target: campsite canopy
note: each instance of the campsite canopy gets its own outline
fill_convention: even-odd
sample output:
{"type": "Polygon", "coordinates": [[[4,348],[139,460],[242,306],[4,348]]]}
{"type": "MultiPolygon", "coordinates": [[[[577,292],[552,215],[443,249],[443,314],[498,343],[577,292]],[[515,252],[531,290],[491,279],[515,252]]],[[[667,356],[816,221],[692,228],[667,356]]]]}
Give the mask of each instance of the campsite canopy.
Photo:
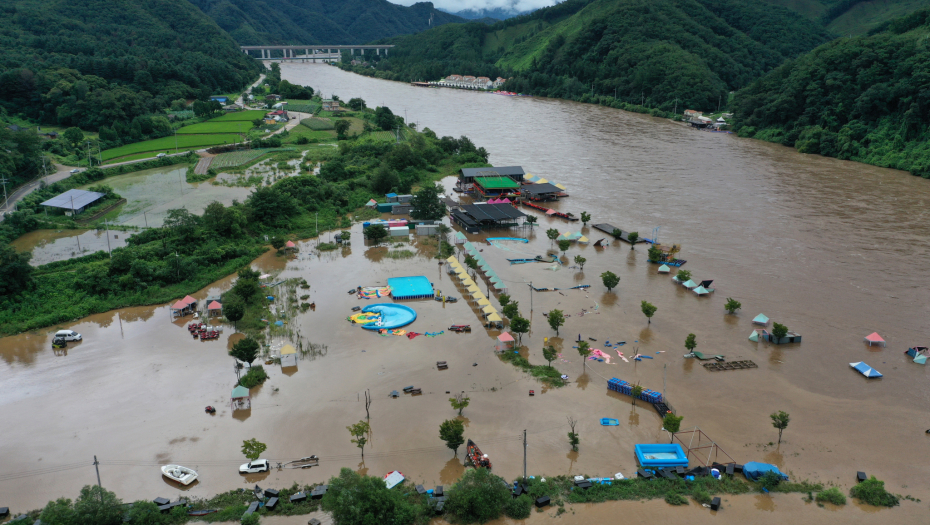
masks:
{"type": "Polygon", "coordinates": [[[183,302],[183,300],[178,301],[172,305],[171,309],[180,310],[185,309],[188,305],[189,304],[183,302]]]}
{"type": "Polygon", "coordinates": [[[478,291],[475,292],[471,294],[472,298],[476,300],[476,301],[482,299],[486,299],[486,298],[482,292],[478,291]]]}
{"type": "Polygon", "coordinates": [[[292,241],[287,241],[287,242],[285,245],[286,248],[292,248],[296,247],[295,243],[292,241]]]}
{"type": "Polygon", "coordinates": [[[482,298],[484,299],[480,299],[477,301],[478,305],[488,307],[486,306],[490,306],[490,301],[486,298],[482,298]]]}
{"type": "Polygon", "coordinates": [[[481,292],[480,291],[476,284],[472,284],[474,285],[471,285],[466,288],[468,292],[473,293],[481,292]]]}
{"type": "Polygon", "coordinates": [[[476,286],[476,283],[470,278],[467,277],[463,279],[462,284],[462,285],[466,287],[466,288],[470,286],[476,286]]]}
{"type": "Polygon", "coordinates": [[[858,371],[863,375],[868,378],[881,378],[882,374],[865,363],[863,362],[858,362],[854,363],[850,363],[850,366],[858,371]]]}
{"type": "Polygon", "coordinates": [[[555,184],[556,187],[564,191],[567,188],[564,185],[560,184],[555,184]]]}
{"type": "Polygon", "coordinates": [[[753,331],[749,337],[749,340],[754,342],[758,342],[759,340],[759,335],[758,331],[754,330],[753,331]]]}
{"type": "Polygon", "coordinates": [[[192,304],[197,302],[197,300],[189,295],[186,295],[181,301],[185,304],[192,304]]]}
{"type": "Polygon", "coordinates": [[[769,318],[763,314],[761,313],[755,317],[752,321],[753,323],[758,324],[765,325],[769,322],[769,318]]]}
{"type": "Polygon", "coordinates": [[[576,240],[580,243],[585,244],[589,243],[589,239],[586,237],[582,235],[576,240]]]}
{"type": "Polygon", "coordinates": [[[865,341],[867,341],[871,347],[872,344],[880,344],[885,347],[885,340],[876,332],[874,332],[865,337],[865,341]]]}
{"type": "Polygon", "coordinates": [[[498,336],[498,340],[502,342],[514,342],[514,338],[507,332],[505,332],[498,336]]]}
{"type": "Polygon", "coordinates": [[[491,315],[489,314],[497,313],[497,311],[494,307],[489,304],[483,307],[482,311],[486,314],[491,315]]]}
{"type": "Polygon", "coordinates": [[[532,181],[537,177],[529,173],[526,173],[524,177],[524,180],[527,181],[532,181]]]}
{"type": "Polygon", "coordinates": [[[293,346],[289,344],[286,344],[282,347],[281,352],[282,357],[283,355],[296,354],[296,350],[293,346]]]}
{"type": "Polygon", "coordinates": [[[208,304],[208,310],[218,310],[222,309],[222,304],[217,301],[214,300],[208,304]]]}
{"type": "Polygon", "coordinates": [[[698,295],[702,295],[709,294],[710,292],[702,286],[695,287],[692,291],[698,295]]]}
{"type": "Polygon", "coordinates": [[[557,213],[556,210],[552,209],[548,209],[546,213],[547,215],[551,215],[557,213]]]}
{"type": "Polygon", "coordinates": [[[545,184],[549,182],[547,179],[543,178],[539,178],[536,182],[536,184],[545,184]]]}
{"type": "Polygon", "coordinates": [[[366,205],[368,207],[376,207],[377,205],[378,204],[376,200],[372,199],[370,199],[366,205]]]}
{"type": "Polygon", "coordinates": [[[691,289],[695,288],[699,285],[692,280],[690,278],[689,280],[681,284],[686,288],[691,289]]]}
{"type": "Polygon", "coordinates": [[[669,273],[670,271],[670,267],[664,264],[658,268],[658,273],[669,273]]]}
{"type": "Polygon", "coordinates": [[[487,319],[491,322],[500,322],[502,321],[501,317],[497,314],[496,313],[494,314],[490,314],[487,319]]]}

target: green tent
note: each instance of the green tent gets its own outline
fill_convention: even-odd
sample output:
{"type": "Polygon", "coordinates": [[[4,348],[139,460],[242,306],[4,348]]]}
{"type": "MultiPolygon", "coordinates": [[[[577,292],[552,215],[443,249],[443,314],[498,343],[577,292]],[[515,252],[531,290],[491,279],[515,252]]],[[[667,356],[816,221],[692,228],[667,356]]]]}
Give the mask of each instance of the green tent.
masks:
{"type": "Polygon", "coordinates": [[[754,342],[758,342],[759,340],[759,335],[758,331],[754,330],[749,337],[749,340],[754,342]]]}
{"type": "Polygon", "coordinates": [[[249,389],[248,389],[241,385],[239,385],[232,390],[231,399],[241,398],[245,398],[250,396],[249,389]]]}

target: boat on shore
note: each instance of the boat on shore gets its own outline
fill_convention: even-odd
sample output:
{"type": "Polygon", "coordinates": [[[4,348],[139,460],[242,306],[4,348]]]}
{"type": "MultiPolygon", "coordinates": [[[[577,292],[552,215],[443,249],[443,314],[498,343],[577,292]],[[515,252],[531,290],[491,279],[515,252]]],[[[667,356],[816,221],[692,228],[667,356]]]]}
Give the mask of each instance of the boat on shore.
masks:
{"type": "Polygon", "coordinates": [[[185,486],[189,485],[197,479],[198,473],[192,469],[178,465],[169,464],[161,467],[161,470],[164,476],[185,486]]]}

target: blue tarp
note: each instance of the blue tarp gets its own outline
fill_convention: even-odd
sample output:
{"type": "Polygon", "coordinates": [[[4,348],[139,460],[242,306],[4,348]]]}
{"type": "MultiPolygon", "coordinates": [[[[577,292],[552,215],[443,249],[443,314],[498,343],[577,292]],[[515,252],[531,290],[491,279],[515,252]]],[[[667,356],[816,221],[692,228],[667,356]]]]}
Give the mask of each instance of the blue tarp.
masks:
{"type": "Polygon", "coordinates": [[[771,471],[780,476],[784,480],[788,480],[788,476],[780,472],[776,465],[757,462],[749,462],[744,465],[743,472],[747,479],[752,481],[756,481],[762,477],[767,472],[771,471]]]}
{"type": "Polygon", "coordinates": [[[861,373],[863,375],[868,378],[881,378],[882,374],[865,363],[863,362],[859,362],[855,363],[850,363],[850,366],[861,373]]]}

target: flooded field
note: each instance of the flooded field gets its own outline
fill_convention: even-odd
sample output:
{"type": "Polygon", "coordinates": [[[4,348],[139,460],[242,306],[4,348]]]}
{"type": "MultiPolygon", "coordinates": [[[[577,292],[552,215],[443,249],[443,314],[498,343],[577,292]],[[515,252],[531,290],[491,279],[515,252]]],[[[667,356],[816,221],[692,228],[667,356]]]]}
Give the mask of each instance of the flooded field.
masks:
{"type": "Polygon", "coordinates": [[[30,264],[37,266],[60,260],[65,260],[93,253],[99,251],[106,251],[126,246],[126,240],[136,232],[113,230],[108,233],[106,229],[102,230],[39,230],[27,233],[16,240],[11,244],[19,251],[32,251],[33,255],[30,264]]]}
{"type": "Polygon", "coordinates": [[[117,176],[106,179],[105,183],[127,200],[115,222],[119,224],[146,227],[156,227],[161,226],[168,210],[182,208],[199,215],[207,205],[215,200],[229,206],[233,200],[244,200],[251,192],[251,188],[217,186],[206,182],[191,184],[186,182],[186,167],[149,169],[117,176]]]}
{"type": "MultiPolygon", "coordinates": [[[[97,454],[103,483],[125,499],[179,496],[180,489],[163,480],[157,466],[172,461],[197,469],[202,477],[185,493],[204,497],[230,488],[324,481],[344,466],[378,476],[396,468],[418,483],[449,485],[462,472],[462,462],[437,437],[440,422],[456,415],[447,402],[452,393],[465,391],[472,399],[465,411],[466,435],[488,453],[497,474],[510,479],[522,474],[524,428],[528,434],[527,463],[529,474],[629,475],[635,468],[633,444],[668,441],[654,408],[608,392],[605,381],[614,376],[666,394],[688,429],[698,426],[737,462],[762,461],[776,464],[794,478],[837,484],[846,492],[859,469],[886,481],[888,490],[922,499],[887,511],[860,507],[818,508],[795,495],[734,497],[716,515],[704,509],[670,507],[662,501],[577,506],[559,518],[567,523],[602,523],[621,515],[636,522],[671,519],[817,523],[882,521],[924,522],[929,511],[928,370],[903,354],[908,346],[928,343],[928,304],[918,265],[930,247],[930,225],[921,220],[930,194],[927,182],[899,172],[796,153],[774,145],[693,131],[659,119],[562,101],[508,98],[449,90],[428,90],[351,75],[327,66],[283,65],[287,79],[396,109],[417,99],[416,119],[443,135],[466,135],[490,150],[495,165],[521,164],[532,173],[566,185],[571,197],[554,206],[651,237],[657,226],[660,241],[680,243],[695,279],[714,279],[715,294],[701,298],[673,283],[645,259],[646,245],[573,245],[566,255],[587,257],[584,270],[538,263],[511,266],[506,259],[542,255],[555,248],[544,230],[579,231],[595,241],[605,234],[535,212],[537,228],[491,232],[491,236],[528,237],[530,243],[490,245],[471,235],[533,325],[523,342],[530,360],[540,365],[546,336],[563,354],[553,365],[570,378],[568,387],[549,390],[494,355],[497,332],[449,333],[430,338],[379,337],[344,321],[353,306],[371,304],[346,293],[357,286],[383,285],[392,276],[425,275],[444,293],[461,297],[464,291],[442,271],[424,242],[411,248],[414,258],[392,259],[386,247],[366,247],[358,224],[352,228],[352,247],[318,254],[313,241],[302,241],[296,257],[265,256],[254,264],[264,272],[307,279],[316,308],[290,320],[305,341],[327,346],[327,351],[305,356],[294,371],[268,366],[272,379],[252,392],[252,410],[231,413],[228,400],[236,375],[226,351],[234,330],[228,326],[218,342],[192,341],[182,322],[171,322],[166,307],[124,309],[70,323],[86,340],[56,355],[50,344],[52,330],[0,339],[0,369],[5,387],[0,409],[8,422],[1,445],[0,493],[13,495],[18,508],[32,508],[96,481],[91,461],[97,454]],[[275,462],[319,454],[320,468],[240,477],[241,441],[251,437],[269,444],[266,457],[275,462]],[[585,372],[572,342],[579,334],[612,356],[604,341],[627,342],[620,350],[654,357],[640,361],[589,362],[585,372]],[[760,311],[803,335],[802,344],[775,346],[746,340],[760,311]],[[697,334],[697,351],[756,362],[757,369],[709,373],[697,360],[682,358],[687,334],[697,334]],[[373,393],[370,442],[363,462],[344,427],[365,417],[364,390],[373,393]],[[792,415],[780,447],[768,415],[780,409],[792,415]],[[579,419],[580,451],[569,452],[566,415],[579,419]],[[543,313],[558,308],[570,315],[558,338],[543,313]],[[870,382],[849,368],[863,360],[886,375],[870,382]],[[622,278],[617,290],[607,293],[598,276],[608,269],[622,278]],[[388,392],[412,385],[422,388],[423,395],[389,399],[388,392]],[[862,338],[875,330],[886,338],[888,347],[867,347],[862,338]],[[650,325],[639,309],[642,299],[659,307],[650,325]],[[727,296],[743,302],[736,316],[723,312],[727,296]],[[512,123],[507,134],[489,130],[491,120],[512,123]],[[600,427],[601,417],[619,418],[620,427],[600,427]],[[557,140],[539,121],[560,127],[557,140]],[[561,290],[530,293],[529,284],[561,290]],[[203,413],[205,404],[219,408],[215,417],[203,413]],[[592,285],[588,291],[565,289],[580,284],[592,285]],[[438,360],[448,361],[449,370],[436,370],[438,360]]],[[[407,330],[436,333],[454,324],[479,325],[477,310],[465,302],[416,301],[417,319],[407,330]]],[[[196,295],[200,298],[231,286],[231,277],[196,295]]],[[[551,509],[526,521],[535,525],[556,511],[551,509]]]]}

